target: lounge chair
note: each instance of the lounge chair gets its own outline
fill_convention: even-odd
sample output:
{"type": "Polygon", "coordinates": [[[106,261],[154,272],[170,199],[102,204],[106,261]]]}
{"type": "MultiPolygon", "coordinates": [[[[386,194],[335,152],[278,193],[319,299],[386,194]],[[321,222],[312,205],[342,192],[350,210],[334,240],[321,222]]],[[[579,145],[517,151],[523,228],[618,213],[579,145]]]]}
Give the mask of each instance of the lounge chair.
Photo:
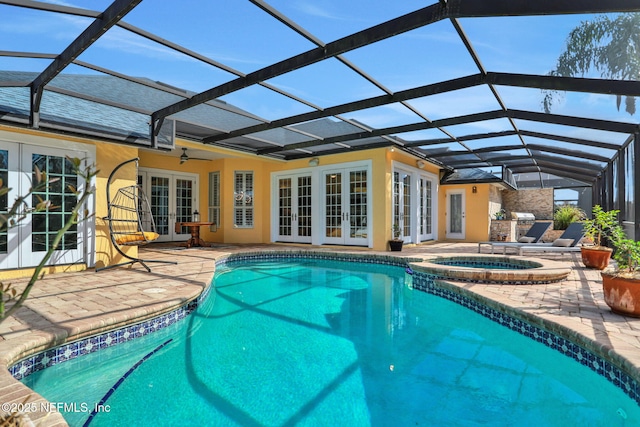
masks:
{"type": "Polygon", "coordinates": [[[526,245],[518,247],[518,254],[523,255],[527,253],[543,252],[544,253],[561,253],[578,252],[581,250],[579,245],[585,234],[584,228],[582,222],[575,222],[570,224],[562,235],[557,239],[550,243],[541,243],[534,245],[526,245]]]}
{"type": "Polygon", "coordinates": [[[493,254],[496,247],[501,247],[503,251],[503,254],[506,254],[506,248],[516,248],[525,245],[537,244],[552,224],[551,222],[535,222],[529,229],[519,240],[518,242],[505,242],[487,241],[478,243],[478,253],[480,253],[482,244],[491,246],[491,253],[493,254]]]}

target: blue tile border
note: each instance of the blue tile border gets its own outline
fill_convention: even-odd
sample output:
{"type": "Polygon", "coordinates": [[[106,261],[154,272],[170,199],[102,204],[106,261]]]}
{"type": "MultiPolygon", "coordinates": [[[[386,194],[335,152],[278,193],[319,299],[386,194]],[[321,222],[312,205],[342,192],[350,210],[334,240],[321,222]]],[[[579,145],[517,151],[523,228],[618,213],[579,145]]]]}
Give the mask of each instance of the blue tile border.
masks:
{"type": "MultiPolygon", "coordinates": [[[[412,272],[412,287],[417,290],[429,293],[452,301],[553,349],[575,360],[605,378],[620,389],[640,405],[640,383],[615,365],[568,339],[493,308],[437,284],[439,277],[420,272],[412,272]]],[[[167,327],[183,319],[194,311],[208,295],[213,286],[208,286],[198,298],[173,311],[145,321],[49,349],[23,359],[9,367],[9,371],[15,379],[20,380],[33,373],[59,363],[140,337],[167,327]]],[[[398,257],[322,252],[292,251],[262,252],[233,254],[216,259],[215,266],[251,261],[269,261],[286,259],[291,261],[308,259],[370,263],[403,267],[407,267],[409,262],[422,260],[398,257]]]]}
{"type": "Polygon", "coordinates": [[[509,269],[516,270],[521,270],[534,268],[534,267],[519,263],[496,261],[465,260],[457,259],[442,258],[437,260],[430,260],[432,263],[445,266],[447,266],[477,268],[484,268],[491,269],[495,268],[509,270],[509,269]]]}

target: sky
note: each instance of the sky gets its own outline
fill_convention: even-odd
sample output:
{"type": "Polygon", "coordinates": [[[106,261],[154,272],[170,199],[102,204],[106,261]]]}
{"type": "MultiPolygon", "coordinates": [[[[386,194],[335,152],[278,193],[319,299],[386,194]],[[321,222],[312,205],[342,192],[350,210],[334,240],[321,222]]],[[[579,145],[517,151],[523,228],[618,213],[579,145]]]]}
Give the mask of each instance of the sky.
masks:
{"type": "MultiPolygon", "coordinates": [[[[124,18],[125,22],[162,37],[229,67],[226,71],[173,51],[119,27],[112,28],[77,59],[128,75],[148,78],[195,92],[203,91],[313,48],[315,44],[286,27],[248,0],[195,1],[144,0],[124,18]]],[[[387,90],[394,92],[478,73],[478,69],[461,42],[451,21],[444,20],[344,54],[345,59],[375,79],[387,90]]],[[[486,71],[545,75],[553,68],[571,29],[592,15],[477,18],[458,19],[486,71]]],[[[304,28],[321,43],[327,43],[431,4],[423,1],[352,0],[272,0],[267,3],[304,28]]],[[[0,50],[48,53],[59,53],[93,21],[88,18],[0,5],[0,50]]],[[[268,83],[323,108],[384,94],[383,90],[368,82],[339,60],[333,58],[274,78],[268,83]]],[[[410,104],[422,114],[432,120],[500,109],[486,85],[412,100],[410,104]]],[[[270,120],[307,112],[313,109],[258,85],[223,96],[223,100],[270,120]]],[[[614,96],[569,93],[562,95],[553,113],[638,123],[638,119],[616,109],[614,96]]],[[[345,114],[376,129],[421,121],[420,117],[402,105],[393,104],[345,114]]],[[[511,87],[496,87],[507,108],[540,111],[543,94],[539,90],[511,87]]],[[[517,125],[532,131],[553,132],[568,136],[594,138],[622,144],[627,136],[607,132],[589,133],[573,128],[520,121],[517,125]]],[[[511,129],[507,120],[493,120],[448,128],[454,136],[511,129]]],[[[0,70],[42,71],[48,64],[47,60],[0,57],[0,70]]],[[[105,0],[78,0],[74,2],[49,1],[58,4],[101,11],[111,3],[105,0]]],[[[441,138],[446,135],[434,129],[399,136],[409,140],[441,138]]],[[[69,66],[65,73],[95,73],[78,66],[69,66]]],[[[499,145],[513,144],[514,140],[506,138],[490,142],[499,145]]],[[[453,144],[438,149],[461,149],[453,144]]]]}

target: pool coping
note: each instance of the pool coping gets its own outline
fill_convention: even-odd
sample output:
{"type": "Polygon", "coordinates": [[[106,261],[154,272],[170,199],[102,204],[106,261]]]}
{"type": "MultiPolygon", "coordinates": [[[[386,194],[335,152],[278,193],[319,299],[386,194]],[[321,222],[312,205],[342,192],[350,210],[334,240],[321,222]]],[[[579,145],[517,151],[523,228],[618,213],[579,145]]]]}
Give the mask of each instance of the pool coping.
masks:
{"type": "MultiPolygon", "coordinates": [[[[625,372],[636,382],[640,377],[640,369],[627,355],[631,355],[632,346],[619,343],[609,345],[603,344],[590,337],[593,332],[564,326],[559,322],[553,320],[553,315],[543,316],[530,313],[525,309],[481,294],[475,291],[470,283],[437,280],[440,286],[502,312],[575,342],[604,360],[610,361],[617,367],[625,372]]],[[[381,255],[370,253],[335,252],[323,250],[304,250],[263,250],[235,253],[222,253],[213,257],[216,265],[230,260],[255,259],[259,257],[269,258],[316,257],[349,261],[358,261],[374,259],[383,264],[406,265],[420,272],[420,264],[428,256],[415,256],[381,255]]],[[[24,396],[25,388],[30,395],[38,396],[32,402],[47,402],[43,398],[13,378],[7,369],[29,356],[60,344],[44,343],[41,336],[32,336],[28,342],[24,342],[12,352],[3,352],[0,357],[0,384],[0,389],[4,399],[12,401],[22,401],[19,395],[24,396]]],[[[101,332],[113,330],[115,325],[120,324],[129,325],[141,322],[186,306],[195,300],[211,287],[206,288],[179,303],[165,304],[164,308],[156,310],[144,310],[137,316],[123,316],[107,325],[103,319],[96,318],[94,326],[69,333],[66,337],[58,337],[62,344],[72,342],[84,337],[88,337],[101,332]]],[[[61,426],[67,424],[59,413],[49,413],[42,416],[32,417],[44,426],[61,426]]],[[[210,284],[215,269],[204,279],[210,284]]]]}
{"type": "Polygon", "coordinates": [[[515,285],[528,284],[544,284],[560,282],[567,278],[572,269],[557,261],[543,259],[519,258],[495,254],[466,254],[462,255],[436,255],[422,261],[411,263],[413,268],[432,275],[441,280],[451,280],[475,283],[480,282],[489,284],[511,284],[515,285]],[[523,269],[515,269],[479,268],[439,264],[437,260],[448,259],[471,263],[517,264],[530,267],[523,269]]]}

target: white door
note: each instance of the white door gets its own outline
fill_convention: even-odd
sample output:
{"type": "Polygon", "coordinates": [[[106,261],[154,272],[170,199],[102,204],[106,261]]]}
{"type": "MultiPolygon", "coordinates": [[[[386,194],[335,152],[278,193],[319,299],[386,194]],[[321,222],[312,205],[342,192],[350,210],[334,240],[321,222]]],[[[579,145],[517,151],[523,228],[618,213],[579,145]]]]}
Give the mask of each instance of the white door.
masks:
{"type": "MultiPolygon", "coordinates": [[[[39,171],[45,173],[50,181],[46,188],[25,200],[26,207],[30,208],[38,204],[40,200],[50,200],[52,207],[44,211],[31,213],[19,224],[20,242],[20,266],[36,265],[42,260],[57,234],[58,230],[62,228],[71,212],[77,203],[77,198],[72,189],[83,192],[85,182],[74,171],[73,166],[66,156],[88,159],[87,153],[69,150],[63,150],[22,144],[19,192],[25,193],[35,179],[35,175],[32,171],[37,167],[39,171]]],[[[87,234],[87,221],[72,226],[63,236],[57,249],[49,260],[49,264],[67,264],[83,261],[84,257],[87,234]]]]}
{"type": "MultiPolygon", "coordinates": [[[[0,180],[2,180],[2,189],[10,189],[8,193],[0,194],[0,214],[6,214],[11,205],[18,195],[20,175],[19,170],[19,144],[0,141],[0,180]]],[[[18,250],[20,238],[18,227],[5,228],[2,226],[0,232],[0,269],[19,268],[19,259],[18,250]]]]}
{"type": "MultiPolygon", "coordinates": [[[[0,269],[31,267],[36,265],[41,261],[52,244],[58,232],[66,222],[77,203],[77,197],[73,189],[83,192],[85,181],[75,173],[73,166],[66,156],[84,159],[81,169],[93,162],[94,155],[85,150],[83,145],[77,144],[66,145],[64,149],[44,146],[0,141],[0,178],[4,188],[12,188],[9,193],[0,195],[0,212],[6,213],[18,195],[25,195],[33,185],[37,185],[34,172],[36,167],[47,176],[50,183],[25,199],[23,209],[29,209],[44,200],[50,201],[52,206],[48,210],[29,214],[10,228],[0,231],[0,269]]],[[[81,262],[91,262],[86,249],[93,245],[87,241],[92,238],[93,221],[82,221],[72,226],[62,237],[48,264],[67,264],[81,262]]],[[[91,198],[83,210],[93,211],[93,199],[91,198]]]]}
{"type": "Polygon", "coordinates": [[[187,222],[192,220],[194,208],[197,204],[198,186],[197,174],[174,174],[170,172],[145,169],[141,168],[139,180],[143,182],[143,188],[149,200],[154,221],[156,225],[157,231],[160,237],[156,240],[160,242],[175,241],[186,241],[190,236],[188,228],[183,227],[176,230],[176,222],[187,222]]]}
{"type": "Polygon", "coordinates": [[[435,192],[434,189],[435,185],[434,180],[421,176],[418,181],[418,232],[419,240],[422,241],[430,240],[435,238],[434,227],[434,220],[433,215],[434,209],[434,201],[433,196],[435,192]]]}
{"type": "Polygon", "coordinates": [[[368,175],[366,169],[350,169],[330,170],[323,173],[324,212],[324,243],[331,244],[367,245],[369,241],[368,198],[368,175]]]}
{"type": "Polygon", "coordinates": [[[301,174],[299,175],[282,176],[277,179],[278,197],[278,224],[277,241],[310,243],[312,235],[312,187],[311,183],[312,179],[310,174],[301,174]]]}
{"type": "Polygon", "coordinates": [[[450,239],[465,239],[465,190],[448,190],[446,193],[447,206],[446,211],[446,237],[450,239]]]}
{"type": "Polygon", "coordinates": [[[412,184],[412,173],[398,169],[394,173],[394,203],[393,224],[398,224],[401,233],[400,238],[406,243],[411,242],[412,222],[412,211],[411,207],[412,201],[411,194],[412,184]]]}

